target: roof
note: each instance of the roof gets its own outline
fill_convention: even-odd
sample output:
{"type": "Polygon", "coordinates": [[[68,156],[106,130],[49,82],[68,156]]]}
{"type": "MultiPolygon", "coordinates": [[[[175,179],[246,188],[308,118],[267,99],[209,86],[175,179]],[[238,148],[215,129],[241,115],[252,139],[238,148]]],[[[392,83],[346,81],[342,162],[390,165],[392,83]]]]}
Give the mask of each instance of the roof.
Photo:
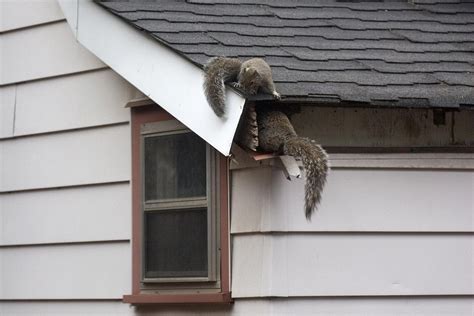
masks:
{"type": "Polygon", "coordinates": [[[101,5],[111,12],[152,36],[194,63],[202,66],[211,56],[223,56],[243,58],[262,57],[271,65],[276,86],[285,101],[346,104],[353,105],[411,107],[447,107],[474,106],[474,3],[467,1],[440,0],[355,2],[344,0],[324,1],[258,0],[231,1],[227,0],[189,0],[185,1],[100,1],[101,5]]]}

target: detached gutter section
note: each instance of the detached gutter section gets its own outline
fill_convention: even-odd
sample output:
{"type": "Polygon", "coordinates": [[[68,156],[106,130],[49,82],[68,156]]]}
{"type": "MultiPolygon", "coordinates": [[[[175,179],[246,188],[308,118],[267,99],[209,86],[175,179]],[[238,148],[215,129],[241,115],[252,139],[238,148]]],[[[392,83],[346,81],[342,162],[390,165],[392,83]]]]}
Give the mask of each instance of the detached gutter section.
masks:
{"type": "Polygon", "coordinates": [[[245,103],[245,99],[233,91],[227,89],[227,117],[223,119],[217,117],[208,104],[202,89],[203,79],[202,70],[174,52],[148,35],[129,25],[90,0],[58,0],[61,8],[77,40],[111,68],[123,77],[148,97],[202,138],[225,156],[229,155],[232,142],[245,103]]]}

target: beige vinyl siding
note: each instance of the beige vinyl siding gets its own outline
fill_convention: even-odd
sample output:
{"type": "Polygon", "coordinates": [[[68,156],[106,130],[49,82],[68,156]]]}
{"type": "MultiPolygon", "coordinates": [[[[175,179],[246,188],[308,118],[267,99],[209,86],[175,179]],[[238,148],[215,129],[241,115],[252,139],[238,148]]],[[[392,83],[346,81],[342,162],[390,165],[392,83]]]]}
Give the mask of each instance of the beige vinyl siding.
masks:
{"type": "Polygon", "coordinates": [[[0,87],[0,138],[13,136],[14,117],[15,107],[15,102],[16,86],[8,86],[6,87],[0,87]]]}
{"type": "Polygon", "coordinates": [[[15,300],[22,309],[29,300],[68,300],[73,299],[117,301],[124,294],[130,292],[130,215],[130,139],[129,110],[124,108],[127,102],[141,95],[136,89],[110,69],[77,42],[63,16],[56,1],[1,1],[2,16],[12,16],[16,19],[3,19],[0,40],[2,48],[0,89],[0,314],[12,315],[19,311],[6,310],[9,300],[15,300]]]}
{"type": "Polygon", "coordinates": [[[16,95],[15,136],[25,135],[110,124],[126,122],[130,121],[130,111],[124,107],[127,102],[136,96],[136,89],[110,69],[104,69],[95,71],[45,80],[31,82],[18,85],[16,95]]]}
{"type": "Polygon", "coordinates": [[[472,268],[474,245],[472,236],[435,234],[431,235],[403,234],[306,234],[289,233],[285,234],[265,234],[238,236],[234,237],[232,297],[273,297],[376,296],[474,295],[472,268]]]}
{"type": "MultiPolygon", "coordinates": [[[[389,162],[378,159],[369,164],[369,159],[361,160],[368,166],[383,165],[384,168],[367,167],[351,168],[334,167],[330,172],[322,201],[311,222],[307,222],[303,214],[304,204],[304,179],[287,180],[280,169],[274,168],[245,169],[233,171],[232,186],[233,190],[232,205],[232,233],[291,232],[474,232],[474,216],[473,212],[474,198],[474,170],[436,170],[407,167],[403,168],[385,168],[389,162]]],[[[463,157],[467,163],[474,166],[474,159],[464,155],[450,154],[448,158],[438,159],[436,163],[441,167],[443,163],[449,166],[457,156],[463,157]]],[[[338,161],[339,166],[345,165],[354,165],[354,160],[348,159],[338,161]]],[[[400,166],[400,159],[391,163],[400,166]]],[[[432,159],[437,156],[442,154],[431,154],[432,159]]]]}
{"type": "Polygon", "coordinates": [[[131,269],[130,254],[130,245],[128,241],[117,242],[80,244],[51,245],[41,246],[27,246],[0,248],[0,260],[2,264],[2,281],[0,285],[3,300],[20,299],[115,299],[120,298],[122,294],[130,292],[130,280],[129,273],[131,269]]]}
{"type": "Polygon", "coordinates": [[[474,300],[470,298],[450,298],[446,297],[428,298],[412,298],[403,297],[399,298],[282,298],[260,299],[238,299],[230,306],[211,306],[207,305],[181,306],[162,305],[154,307],[150,306],[143,308],[133,308],[117,300],[113,301],[72,301],[16,302],[12,301],[0,303],[0,315],[36,315],[40,314],[45,316],[68,315],[74,315],[78,314],[92,316],[117,315],[121,316],[170,315],[176,316],[207,315],[215,316],[228,315],[238,316],[285,315],[323,316],[334,315],[338,316],[355,315],[359,316],[363,315],[406,316],[410,315],[423,316],[472,316],[474,300]]]}
{"type": "Polygon", "coordinates": [[[130,185],[127,181],[114,184],[105,184],[56,189],[48,189],[36,191],[17,192],[8,194],[0,194],[0,246],[15,245],[98,241],[125,240],[130,240],[131,217],[130,206],[130,185]]]}
{"type": "Polygon", "coordinates": [[[49,134],[5,140],[0,142],[0,152],[3,162],[0,172],[2,176],[0,184],[0,192],[7,192],[54,187],[94,184],[109,182],[126,181],[130,180],[130,128],[128,124],[117,125],[69,132],[49,134]]]}
{"type": "Polygon", "coordinates": [[[0,32],[10,31],[21,28],[28,27],[35,25],[53,22],[63,20],[64,17],[56,0],[2,0],[0,3],[0,32]]]}
{"type": "MultiPolygon", "coordinates": [[[[393,159],[388,155],[378,155],[376,160],[368,153],[363,164],[355,168],[350,156],[341,154],[335,167],[331,170],[320,208],[314,215],[311,222],[307,222],[303,213],[304,179],[287,180],[279,168],[265,167],[234,170],[232,180],[232,224],[233,256],[232,293],[235,298],[294,297],[313,297],[315,305],[321,297],[332,296],[337,300],[347,297],[361,296],[375,301],[378,296],[436,297],[473,295],[474,238],[472,234],[474,226],[474,184],[473,157],[467,154],[422,154],[421,163],[417,161],[419,154],[406,154],[403,159],[393,159]],[[449,169],[455,159],[462,160],[457,169],[449,169]],[[438,168],[425,167],[435,162],[438,168]]],[[[364,160],[361,153],[356,159],[364,160]]]]}
{"type": "Polygon", "coordinates": [[[130,111],[125,106],[129,100],[142,97],[143,95],[116,73],[109,69],[99,69],[84,73],[73,74],[0,87],[0,139],[53,132],[107,125],[128,122],[130,118],[130,111]]]}
{"type": "Polygon", "coordinates": [[[401,153],[379,154],[356,153],[352,154],[344,154],[332,153],[330,159],[330,163],[333,170],[339,168],[343,169],[354,168],[384,168],[390,170],[396,169],[417,170],[440,170],[450,171],[455,170],[474,171],[474,153],[465,153],[419,153],[413,154],[401,153]]]}
{"type": "Polygon", "coordinates": [[[0,41],[2,49],[0,85],[11,84],[25,81],[34,80],[90,70],[105,67],[103,63],[78,43],[75,39],[66,21],[55,23],[42,25],[35,27],[22,29],[17,31],[0,34],[0,41]]]}

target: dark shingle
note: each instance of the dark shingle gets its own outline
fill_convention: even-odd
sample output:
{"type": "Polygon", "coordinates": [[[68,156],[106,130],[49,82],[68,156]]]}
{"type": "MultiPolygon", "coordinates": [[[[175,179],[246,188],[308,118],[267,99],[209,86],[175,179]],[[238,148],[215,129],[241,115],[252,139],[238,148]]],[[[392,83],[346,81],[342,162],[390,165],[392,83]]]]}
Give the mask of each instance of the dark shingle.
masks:
{"type": "Polygon", "coordinates": [[[435,74],[432,75],[439,80],[440,80],[448,85],[456,85],[470,87],[474,88],[474,72],[457,73],[439,72],[435,74]]]}
{"type": "Polygon", "coordinates": [[[384,61],[378,60],[365,60],[359,62],[381,73],[395,73],[406,74],[414,72],[425,73],[445,72],[448,73],[457,73],[474,72],[474,64],[470,64],[465,62],[433,62],[411,63],[389,63],[384,61]]]}
{"type": "Polygon", "coordinates": [[[407,30],[398,30],[392,32],[408,39],[409,41],[419,43],[459,43],[474,42],[474,35],[472,32],[468,33],[460,33],[450,32],[445,34],[435,33],[430,33],[417,31],[407,30]]]}
{"type": "Polygon", "coordinates": [[[108,10],[148,33],[198,65],[203,65],[210,57],[219,55],[239,58],[262,57],[272,66],[276,85],[284,100],[295,100],[326,103],[363,104],[372,106],[423,107],[455,107],[463,105],[474,106],[474,2],[465,0],[357,1],[317,0],[257,0],[117,1],[97,1],[108,10]]]}
{"type": "Polygon", "coordinates": [[[438,53],[447,52],[445,53],[460,52],[472,52],[469,48],[462,46],[457,46],[451,43],[414,43],[403,40],[396,39],[392,40],[376,40],[372,39],[350,40],[334,40],[326,39],[316,36],[295,36],[291,37],[273,36],[267,36],[262,38],[253,36],[240,35],[235,33],[213,32],[208,32],[208,34],[220,42],[225,45],[257,46],[282,47],[296,47],[326,50],[340,50],[344,49],[353,50],[366,50],[370,49],[411,53],[428,53],[433,52],[438,53]]]}
{"type": "Polygon", "coordinates": [[[372,49],[362,50],[351,50],[343,49],[335,51],[319,50],[297,47],[287,47],[283,49],[296,57],[305,60],[325,61],[326,60],[358,60],[362,61],[367,60],[380,60],[392,63],[441,62],[464,62],[474,64],[474,54],[462,52],[445,53],[441,52],[425,53],[421,52],[417,53],[401,53],[397,52],[372,49]]]}
{"type": "Polygon", "coordinates": [[[378,30],[411,30],[432,33],[456,33],[460,32],[465,33],[470,33],[474,32],[474,22],[462,24],[443,24],[436,21],[425,22],[409,23],[398,21],[386,22],[388,21],[362,21],[355,19],[331,19],[331,23],[343,29],[378,30]]]}

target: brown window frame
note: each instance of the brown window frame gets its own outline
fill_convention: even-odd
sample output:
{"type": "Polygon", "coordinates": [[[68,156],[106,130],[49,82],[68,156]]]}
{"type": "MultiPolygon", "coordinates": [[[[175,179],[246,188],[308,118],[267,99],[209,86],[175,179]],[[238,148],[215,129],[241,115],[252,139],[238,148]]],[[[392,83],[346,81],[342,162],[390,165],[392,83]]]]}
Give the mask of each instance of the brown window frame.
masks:
{"type": "Polygon", "coordinates": [[[132,293],[123,297],[123,302],[132,304],[177,303],[228,303],[232,302],[230,290],[230,264],[229,229],[229,159],[219,153],[217,165],[219,172],[218,186],[220,191],[219,208],[219,221],[217,225],[220,241],[220,255],[219,259],[220,271],[220,287],[217,292],[196,291],[195,293],[183,293],[178,289],[169,294],[155,294],[149,291],[144,291],[142,284],[142,240],[143,236],[142,223],[142,192],[141,139],[142,135],[141,128],[143,124],[177,120],[157,105],[147,105],[131,108],[131,119],[132,169],[132,179],[131,183],[132,193],[132,238],[131,242],[132,250],[132,293]]]}

